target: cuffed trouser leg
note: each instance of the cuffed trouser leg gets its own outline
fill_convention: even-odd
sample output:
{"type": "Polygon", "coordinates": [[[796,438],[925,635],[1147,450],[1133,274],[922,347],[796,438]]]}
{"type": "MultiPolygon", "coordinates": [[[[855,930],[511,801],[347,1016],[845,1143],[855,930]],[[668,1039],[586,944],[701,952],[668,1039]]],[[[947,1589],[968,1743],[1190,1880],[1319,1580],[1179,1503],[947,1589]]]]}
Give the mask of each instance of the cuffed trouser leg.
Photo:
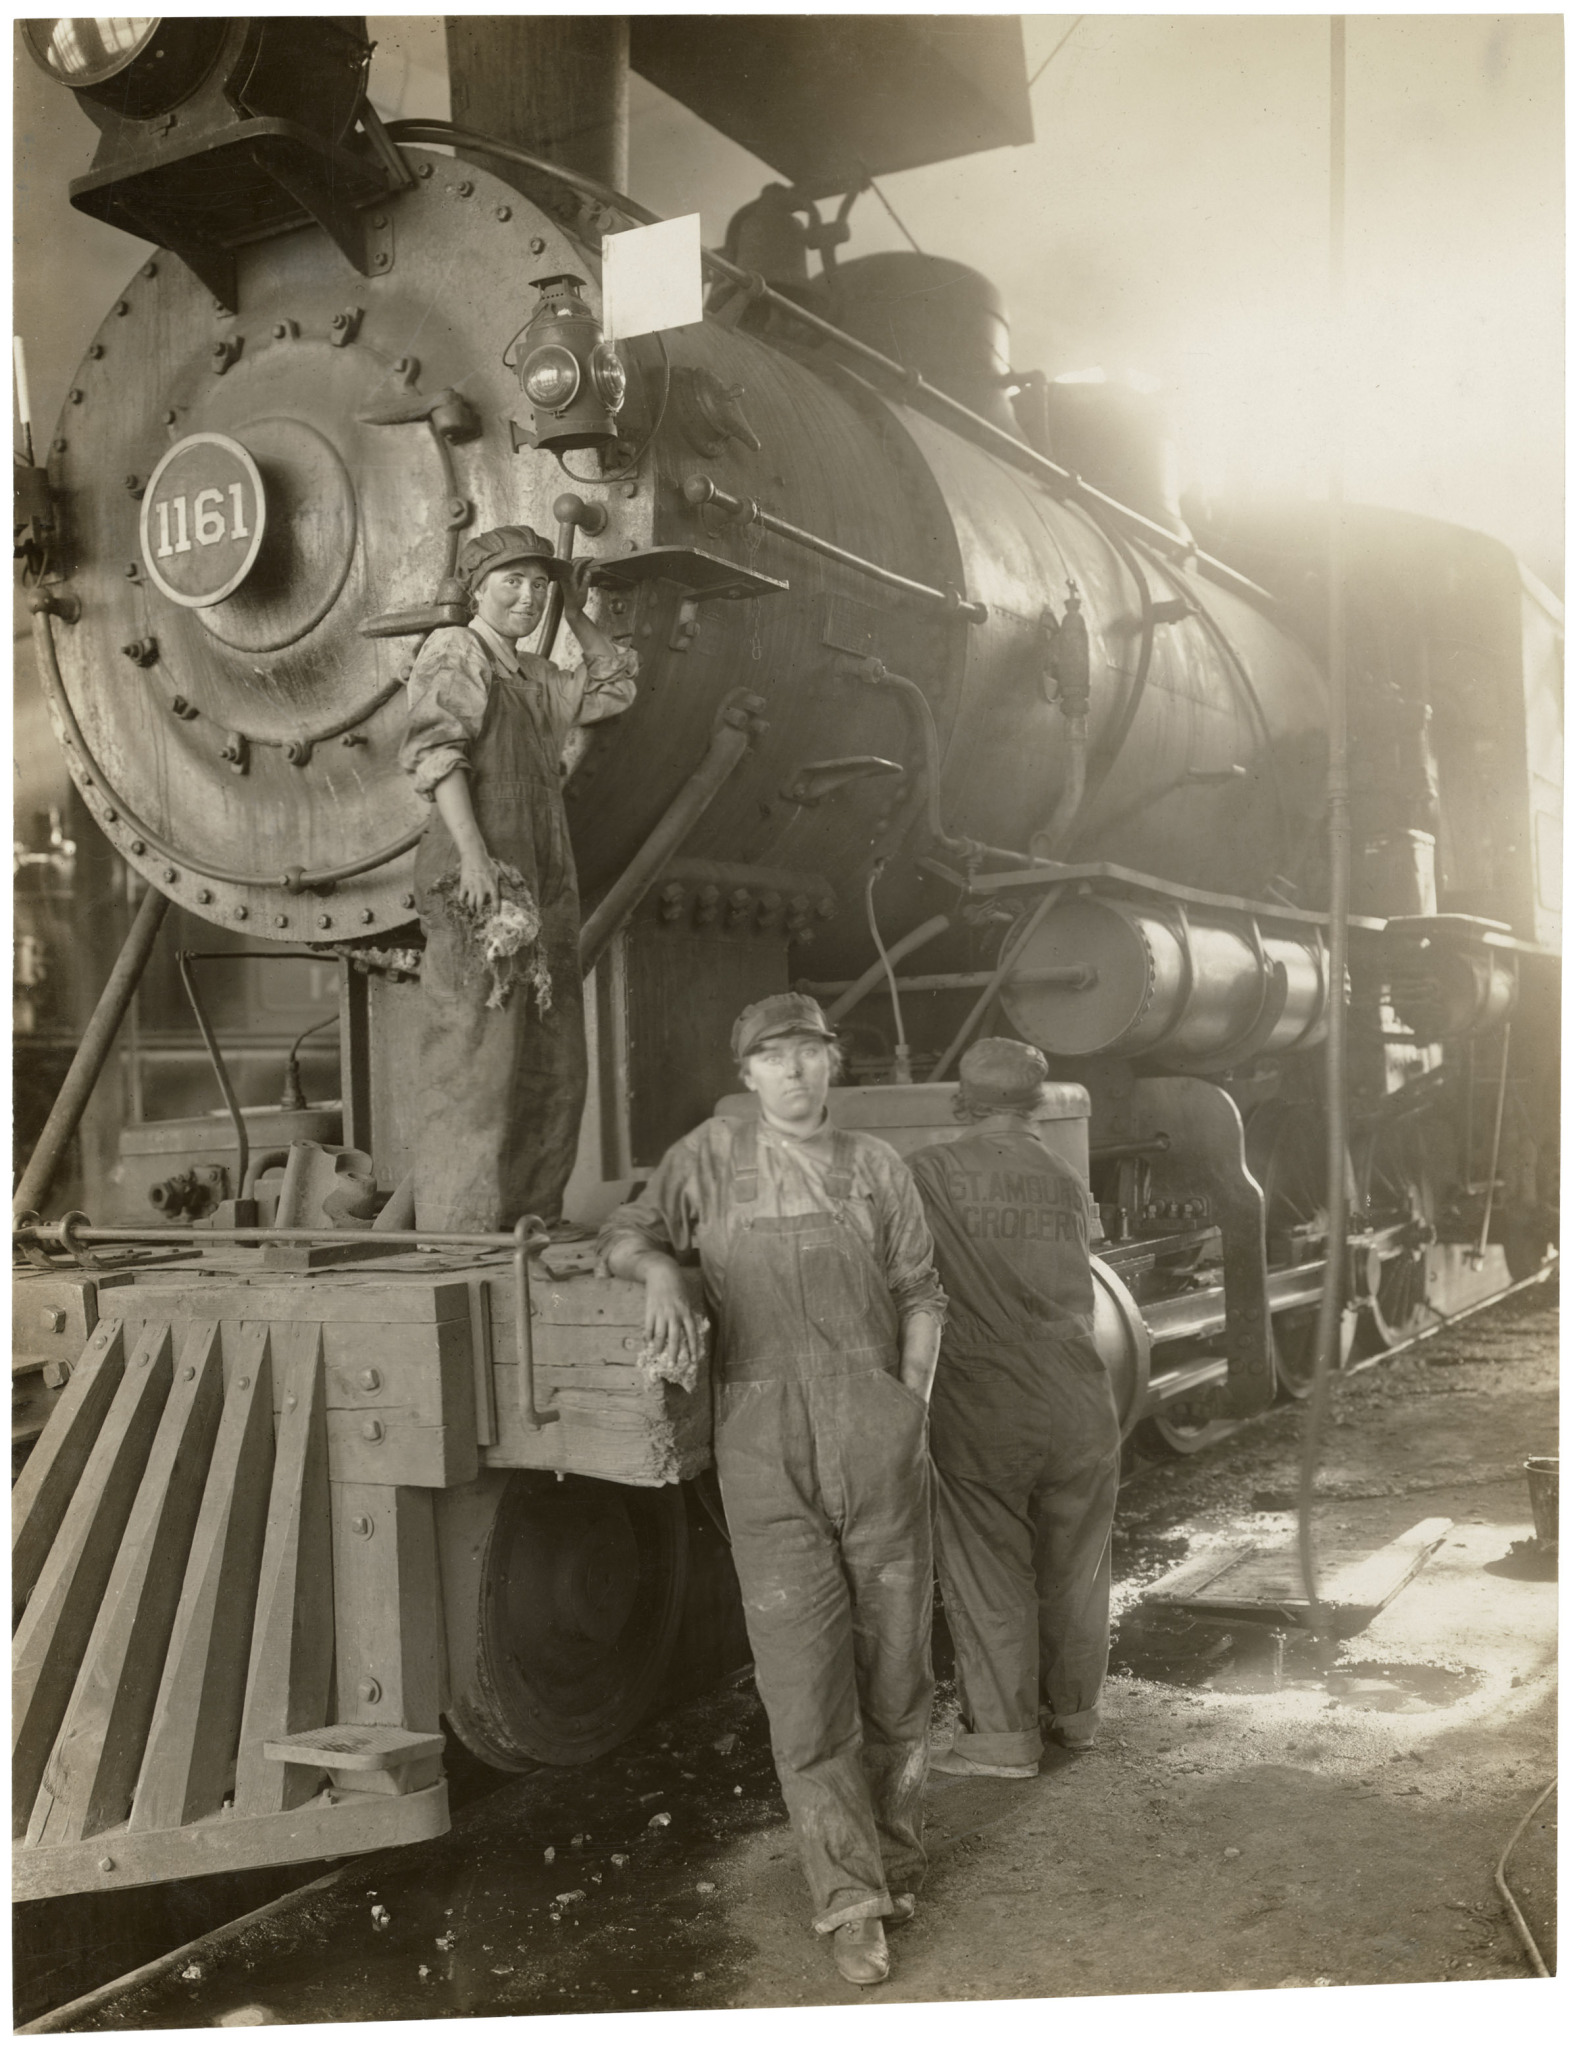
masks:
{"type": "Polygon", "coordinates": [[[953,1744],[960,1755],[981,1763],[1016,1765],[1038,1762],[1042,1746],[1038,1716],[1038,1612],[1031,1519],[990,1482],[950,1472],[937,1467],[939,1576],[956,1658],[956,1678],[964,1719],[953,1744]]]}
{"type": "Polygon", "coordinates": [[[1117,1450],[1083,1472],[1040,1484],[1031,1495],[1042,1693],[1051,1707],[1055,1726],[1080,1741],[1095,1733],[1098,1701],[1108,1664],[1111,1528],[1118,1483],[1117,1450]]]}

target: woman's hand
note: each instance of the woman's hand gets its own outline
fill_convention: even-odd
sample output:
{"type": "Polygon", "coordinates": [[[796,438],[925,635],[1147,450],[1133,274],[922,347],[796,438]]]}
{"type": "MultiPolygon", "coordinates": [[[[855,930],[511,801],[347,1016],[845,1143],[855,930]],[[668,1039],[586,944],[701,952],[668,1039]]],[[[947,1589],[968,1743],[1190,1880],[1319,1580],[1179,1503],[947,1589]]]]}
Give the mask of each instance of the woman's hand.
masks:
{"type": "Polygon", "coordinates": [[[494,907],[499,895],[496,864],[483,848],[461,853],[457,894],[461,903],[474,913],[482,914],[494,907]]]}
{"type": "Polygon", "coordinates": [[[696,1319],[677,1266],[672,1260],[652,1255],[645,1259],[645,1334],[648,1347],[681,1363],[701,1361],[702,1345],[696,1319]]]}
{"type": "Polygon", "coordinates": [[[569,565],[569,573],[560,578],[564,609],[567,618],[584,614],[594,571],[599,565],[597,558],[590,556],[575,558],[569,565]]]}

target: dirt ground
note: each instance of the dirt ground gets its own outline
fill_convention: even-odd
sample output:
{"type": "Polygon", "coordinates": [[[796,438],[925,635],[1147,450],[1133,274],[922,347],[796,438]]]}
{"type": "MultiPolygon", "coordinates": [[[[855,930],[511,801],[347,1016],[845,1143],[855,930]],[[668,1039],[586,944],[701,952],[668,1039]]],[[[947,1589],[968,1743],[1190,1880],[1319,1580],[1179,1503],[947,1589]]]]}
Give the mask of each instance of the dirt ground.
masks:
{"type": "MultiPolygon", "coordinates": [[[[1318,1486],[1326,1550],[1377,1548],[1429,1515],[1452,1518],[1443,1547],[1335,1662],[1289,1646],[1278,1684],[1264,1634],[1242,1639],[1215,1627],[1159,1642],[1139,1603],[1147,1583],[1227,1536],[1288,1537],[1302,1413],[1281,1407],[1203,1458],[1141,1466],[1123,1488],[1116,1537],[1118,1646],[1100,1748],[1078,1759],[1050,1750],[1035,1781],[931,1780],[932,1873],[914,1923],[893,1933],[893,1976],[870,1992],[843,1985],[809,1918],[748,1673],[668,1716],[601,1764],[513,1780],[475,1801],[441,1842],[360,1863],[336,1885],[77,2023],[80,2029],[857,2005],[1529,1978],[1532,1971],[1493,1889],[1493,1868],[1515,1827],[1556,1770],[1556,1593],[1554,1560],[1535,1551],[1523,1458],[1557,1451],[1556,1292],[1538,1289],[1337,1391],[1318,1486]]],[[[1539,1812],[1510,1861],[1509,1878],[1549,1963],[1555,1959],[1556,1798],[1539,1812]]]]}

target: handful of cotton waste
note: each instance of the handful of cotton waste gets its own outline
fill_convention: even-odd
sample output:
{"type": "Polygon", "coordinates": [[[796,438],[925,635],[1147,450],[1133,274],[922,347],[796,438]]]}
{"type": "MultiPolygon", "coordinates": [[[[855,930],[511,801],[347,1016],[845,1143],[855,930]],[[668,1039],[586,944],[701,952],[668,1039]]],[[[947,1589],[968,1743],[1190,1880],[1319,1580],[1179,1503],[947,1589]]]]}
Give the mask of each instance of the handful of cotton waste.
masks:
{"type": "Polygon", "coordinates": [[[492,980],[485,1007],[502,1010],[517,984],[526,983],[533,991],[539,1016],[545,1014],[552,1005],[552,983],[540,937],[542,918],[532,891],[519,871],[506,863],[495,863],[497,895],[493,908],[480,912],[463,903],[458,895],[459,876],[446,876],[436,887],[445,896],[448,913],[478,948],[492,980]]]}
{"type": "Polygon", "coordinates": [[[682,1343],[674,1350],[645,1345],[637,1356],[636,1366],[644,1382],[650,1386],[662,1380],[669,1381],[688,1393],[695,1389],[710,1330],[710,1324],[705,1315],[697,1315],[696,1320],[699,1343],[694,1353],[682,1343]]]}

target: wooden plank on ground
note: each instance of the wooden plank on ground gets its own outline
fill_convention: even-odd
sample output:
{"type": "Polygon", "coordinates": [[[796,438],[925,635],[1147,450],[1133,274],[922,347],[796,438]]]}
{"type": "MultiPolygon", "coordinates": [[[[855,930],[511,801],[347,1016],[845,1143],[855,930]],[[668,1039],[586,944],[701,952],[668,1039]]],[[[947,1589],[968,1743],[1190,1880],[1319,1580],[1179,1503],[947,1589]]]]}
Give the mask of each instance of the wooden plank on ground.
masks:
{"type": "Polygon", "coordinates": [[[333,1673],[335,1607],[322,1353],[319,1327],[311,1324],[301,1331],[282,1374],[282,1406],[237,1763],[235,1811],[243,1816],[275,1813],[312,1799],[319,1776],[307,1767],[277,1762],[264,1756],[265,1741],[327,1723],[333,1673]]]}
{"type": "Polygon", "coordinates": [[[124,1370],[127,1337],[123,1320],[116,1316],[99,1324],[87,1343],[12,1490],[12,1620],[20,1613],[38,1578],[85,1467],[124,1370]]]}
{"type": "Polygon", "coordinates": [[[28,1832],[29,1843],[77,1841],[127,1820],[161,1677],[222,1403],[221,1356],[217,1324],[193,1324],[183,1339],[172,1386],[65,1715],[38,1792],[28,1832]]]}
{"type": "MultiPolygon", "coordinates": [[[[1169,1607],[1229,1618],[1281,1617],[1302,1625],[1309,1615],[1295,1538],[1288,1534],[1219,1549],[1175,1569],[1146,1589],[1142,1604],[1169,1607]]],[[[1355,1633],[1366,1626],[1411,1579],[1440,1544],[1452,1523],[1446,1518],[1428,1518],[1379,1548],[1332,1563],[1319,1575],[1318,1590],[1330,1622],[1340,1634],[1355,1633]]]]}
{"type": "Polygon", "coordinates": [[[274,1452],[269,1328],[265,1325],[247,1325],[235,1353],[131,1816],[132,1831],[169,1829],[218,1810],[233,1788],[249,1651],[264,1543],[274,1452]]]}
{"type": "Polygon", "coordinates": [[[168,1324],[146,1324],[126,1368],[13,1640],[13,1835],[20,1835],[28,1825],[45,1766],[65,1713],[143,1475],[171,1381],[172,1347],[168,1324]]]}

